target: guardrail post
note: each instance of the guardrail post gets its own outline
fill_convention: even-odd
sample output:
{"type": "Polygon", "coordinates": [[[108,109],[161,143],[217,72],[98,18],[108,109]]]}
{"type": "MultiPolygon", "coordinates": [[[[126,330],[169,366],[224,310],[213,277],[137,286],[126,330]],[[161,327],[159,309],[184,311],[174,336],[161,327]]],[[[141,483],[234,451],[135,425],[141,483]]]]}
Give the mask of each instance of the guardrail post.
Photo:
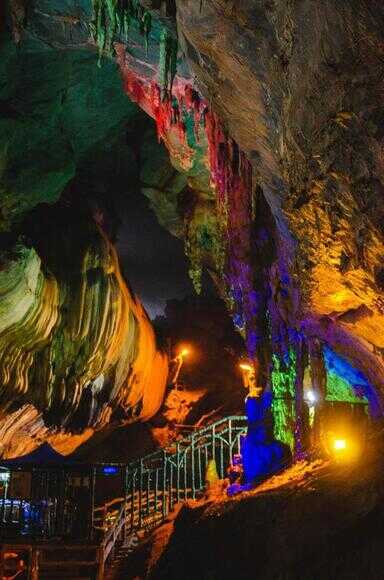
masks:
{"type": "Polygon", "coordinates": [[[215,442],[216,444],[215,435],[216,437],[215,428],[215,424],[213,424],[212,427],[212,458],[215,462],[216,459],[215,454],[215,442]]]}
{"type": "Polygon", "coordinates": [[[146,509],[146,514],[149,515],[150,513],[150,493],[151,477],[151,473],[148,469],[147,471],[146,476],[147,483],[146,490],[146,500],[147,504],[146,509]]]}
{"type": "Polygon", "coordinates": [[[220,472],[220,478],[223,479],[224,479],[224,446],[222,436],[220,439],[220,468],[219,466],[220,472]]]}
{"type": "Polygon", "coordinates": [[[104,551],[103,546],[97,549],[97,560],[98,566],[96,578],[98,580],[103,580],[104,578],[105,565],[104,558],[104,551]]]}
{"type": "Polygon", "coordinates": [[[89,474],[90,496],[90,501],[91,511],[90,515],[89,524],[88,538],[93,539],[94,535],[94,518],[95,500],[95,496],[96,474],[96,468],[93,468],[89,474]]]}
{"type": "Polygon", "coordinates": [[[188,447],[184,450],[183,455],[184,483],[184,500],[187,500],[188,494],[187,488],[188,488],[187,466],[187,459],[188,451],[188,447]]]}
{"type": "Polygon", "coordinates": [[[158,490],[159,470],[160,469],[156,468],[155,473],[155,480],[154,499],[154,512],[157,513],[158,511],[158,490]]]}
{"type": "Polygon", "coordinates": [[[38,580],[39,578],[39,556],[40,552],[37,548],[32,548],[31,554],[30,575],[30,580],[38,580]]]}
{"type": "Polygon", "coordinates": [[[125,466],[125,483],[124,487],[125,491],[124,510],[124,523],[122,536],[123,538],[123,542],[124,544],[127,536],[128,509],[128,468],[129,467],[125,466]]]}
{"type": "Polygon", "coordinates": [[[192,434],[191,445],[191,480],[192,494],[192,498],[195,499],[196,497],[195,475],[195,450],[194,437],[192,434]]]}
{"type": "Polygon", "coordinates": [[[135,516],[135,512],[136,496],[135,498],[136,490],[136,469],[131,470],[131,530],[135,529],[134,528],[135,520],[134,522],[135,516]]]}
{"type": "Polygon", "coordinates": [[[144,458],[140,459],[139,474],[139,496],[138,500],[139,506],[139,519],[138,523],[139,525],[139,529],[141,529],[142,525],[142,497],[143,477],[143,459],[144,458]]]}
{"type": "Polygon", "coordinates": [[[176,458],[177,468],[177,478],[176,482],[177,488],[176,486],[177,498],[177,502],[181,501],[180,500],[180,445],[178,441],[177,446],[177,454],[176,458]]]}
{"type": "Polygon", "coordinates": [[[233,460],[232,445],[232,420],[231,417],[228,421],[229,434],[228,435],[229,453],[229,461],[231,465],[233,460]]]}
{"type": "Polygon", "coordinates": [[[167,477],[167,454],[165,450],[163,452],[163,471],[162,492],[162,511],[163,519],[165,519],[167,515],[167,503],[166,499],[167,477]]]}
{"type": "Polygon", "coordinates": [[[170,463],[170,471],[169,490],[169,511],[171,512],[173,509],[173,465],[174,464],[170,463]]]}

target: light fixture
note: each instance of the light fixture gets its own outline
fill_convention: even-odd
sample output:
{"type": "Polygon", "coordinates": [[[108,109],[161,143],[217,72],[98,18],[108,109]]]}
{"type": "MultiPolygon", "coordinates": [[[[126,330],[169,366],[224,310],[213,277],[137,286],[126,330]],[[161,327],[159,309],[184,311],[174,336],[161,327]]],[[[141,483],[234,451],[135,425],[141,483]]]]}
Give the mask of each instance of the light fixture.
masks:
{"type": "Polygon", "coordinates": [[[345,439],[335,439],[333,443],[333,447],[335,451],[342,451],[346,449],[347,447],[347,443],[345,439]]]}
{"type": "Polygon", "coordinates": [[[6,485],[9,483],[10,477],[10,472],[0,472],[0,484],[2,485],[6,485]]]}
{"type": "Polygon", "coordinates": [[[103,466],[102,470],[104,475],[114,475],[118,474],[119,470],[119,467],[111,465],[106,465],[108,466],[103,466]]]}
{"type": "Polygon", "coordinates": [[[308,390],[305,395],[305,398],[310,405],[313,405],[317,400],[316,393],[312,390],[308,390]]]}
{"type": "Polygon", "coordinates": [[[239,366],[242,370],[249,372],[252,372],[254,370],[252,366],[246,363],[240,363],[239,366]]]}

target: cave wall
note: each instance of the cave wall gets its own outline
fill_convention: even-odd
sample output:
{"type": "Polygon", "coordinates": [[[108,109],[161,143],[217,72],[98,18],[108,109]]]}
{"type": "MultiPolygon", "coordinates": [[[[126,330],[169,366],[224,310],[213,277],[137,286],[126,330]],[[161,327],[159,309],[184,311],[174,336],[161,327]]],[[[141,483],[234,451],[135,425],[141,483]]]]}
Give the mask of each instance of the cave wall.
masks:
{"type": "MultiPolygon", "coordinates": [[[[10,25],[1,34],[0,94],[1,126],[0,235],[1,247],[0,292],[0,429],[2,433],[1,454],[10,456],[29,451],[46,439],[63,453],[69,453],[98,430],[109,424],[144,421],[156,413],[162,402],[167,376],[167,357],[158,350],[153,329],[147,314],[121,274],[118,256],[111,241],[116,235],[118,217],[105,188],[113,187],[111,176],[117,164],[107,162],[124,142],[125,136],[142,118],[140,111],[123,93],[117,66],[112,60],[99,68],[97,52],[88,48],[89,24],[92,14],[89,5],[35,2],[23,11],[23,3],[9,3],[6,22],[10,25]],[[69,18],[68,10],[75,9],[77,17],[69,18]],[[14,39],[9,33],[13,24],[14,39]]],[[[117,159],[128,167],[120,175],[127,180],[126,191],[136,186],[137,152],[132,143],[117,159]]],[[[173,174],[166,165],[165,175],[173,174]]]]}
{"type": "Polygon", "coordinates": [[[358,358],[373,354],[378,360],[377,374],[382,375],[382,329],[383,322],[381,273],[383,256],[382,121],[381,117],[383,8],[379,2],[304,2],[300,4],[251,0],[240,4],[220,0],[198,3],[189,0],[180,0],[177,4],[178,29],[190,63],[203,93],[208,95],[230,133],[246,153],[275,217],[279,235],[286,245],[294,248],[290,269],[300,296],[300,311],[297,316],[305,328],[314,328],[336,348],[342,348],[341,341],[349,342],[348,355],[353,358],[353,343],[359,350],[358,358]]]}
{"type": "MultiPolygon", "coordinates": [[[[383,248],[381,164],[382,146],[379,109],[382,84],[380,9],[379,4],[358,6],[307,2],[299,7],[290,3],[249,1],[238,5],[227,1],[197,2],[179,0],[176,4],[176,22],[179,45],[178,58],[171,79],[163,74],[164,55],[168,54],[172,70],[172,44],[164,43],[164,35],[145,33],[149,51],[137,42],[137,30],[131,29],[114,47],[127,94],[155,119],[160,139],[167,145],[172,163],[187,176],[191,191],[187,203],[177,205],[184,228],[185,249],[191,263],[190,273],[198,292],[202,267],[208,269],[216,283],[238,328],[245,340],[250,358],[255,361],[260,386],[273,388],[273,361],[277,356],[284,367],[291,367],[290,353],[294,352],[292,405],[283,422],[290,423],[289,432],[299,440],[302,405],[299,394],[305,369],[312,368],[313,383],[325,398],[323,387],[330,375],[323,348],[351,364],[357,373],[351,383],[346,367],[339,366],[337,378],[369,401],[371,413],[378,418],[382,414],[383,364],[381,341],[383,287],[381,281],[383,248]],[[319,356],[325,378],[316,378],[319,356]]],[[[174,34],[174,23],[159,21],[174,34]]]]}
{"type": "MultiPolygon", "coordinates": [[[[179,51],[172,81],[163,76],[164,51],[172,56],[172,48],[156,30],[151,29],[140,46],[138,31],[134,27],[120,36],[114,47],[127,94],[155,119],[160,139],[166,144],[173,164],[187,176],[191,191],[186,205],[178,208],[191,265],[191,276],[198,291],[201,267],[208,268],[223,296],[236,325],[245,338],[250,357],[258,361],[262,387],[270,381],[271,351],[283,359],[292,347],[299,352],[319,339],[362,371],[366,382],[378,392],[372,405],[380,412],[383,377],[381,338],[383,289],[380,281],[383,244],[381,227],[382,195],[379,183],[381,140],[379,126],[366,125],[367,114],[378,107],[381,82],[380,30],[373,16],[380,7],[364,5],[361,14],[349,6],[309,2],[300,8],[287,3],[250,1],[237,6],[232,2],[197,2],[179,0],[176,4],[179,51]],[[356,14],[364,18],[364,32],[356,14]]],[[[174,22],[159,21],[174,34],[174,22]]]]}

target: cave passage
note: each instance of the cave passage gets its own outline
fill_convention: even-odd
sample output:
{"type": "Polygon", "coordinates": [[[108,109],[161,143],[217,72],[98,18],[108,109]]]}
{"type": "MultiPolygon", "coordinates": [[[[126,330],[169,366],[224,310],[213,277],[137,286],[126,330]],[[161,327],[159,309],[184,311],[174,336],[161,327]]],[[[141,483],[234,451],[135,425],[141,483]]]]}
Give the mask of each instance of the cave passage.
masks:
{"type": "MultiPolygon", "coordinates": [[[[252,390],[271,393],[272,436],[287,446],[296,458],[324,437],[326,409],[351,405],[378,419],[382,414],[379,394],[382,377],[380,343],[371,337],[374,321],[379,321],[372,305],[360,304],[348,271],[360,270],[367,255],[360,230],[356,263],[341,254],[339,272],[323,289],[312,259],[302,243],[295,213],[309,203],[304,190],[297,200],[295,182],[280,185],[291,190],[293,199],[283,204],[265,168],[265,144],[259,143],[251,152],[247,141],[208,98],[199,82],[199,39],[189,35],[188,16],[204,20],[204,2],[198,13],[177,7],[177,3],[107,3],[100,1],[77,6],[76,2],[44,12],[36,5],[27,10],[9,3],[2,32],[1,107],[4,128],[1,146],[1,216],[3,309],[0,329],[3,425],[15,423],[3,441],[3,454],[15,453],[11,446],[24,450],[36,444],[25,434],[32,424],[49,439],[55,428],[64,428],[69,448],[72,432],[88,438],[93,430],[114,422],[148,419],[159,410],[165,391],[169,345],[175,337],[168,336],[168,353],[158,341],[149,319],[164,315],[167,299],[184,299],[194,291],[208,302],[215,288],[245,345],[235,350],[252,370],[252,390]],[[20,441],[11,435],[20,431],[20,441]],[[6,83],[12,69],[12,83],[6,83]]],[[[346,114],[336,117],[336,125],[351,118],[346,114]]],[[[331,221],[331,234],[338,235],[339,225],[331,221]]],[[[326,278],[322,264],[319,278],[326,278]]]]}
{"type": "MultiPolygon", "coordinates": [[[[346,548],[336,533],[369,527],[379,516],[384,382],[383,179],[384,118],[382,113],[384,12],[378,2],[314,2],[191,0],[6,0],[0,8],[0,537],[9,547],[0,550],[0,576],[32,578],[76,577],[82,565],[86,576],[100,580],[116,569],[115,553],[136,551],[144,534],[165,522],[162,548],[155,533],[140,555],[147,571],[131,577],[160,579],[180,564],[176,552],[191,560],[184,527],[202,531],[194,540],[201,553],[224,533],[227,520],[245,540],[237,550],[248,559],[250,551],[265,555],[259,577],[300,578],[295,557],[316,565],[308,577],[327,577],[303,537],[281,557],[287,565],[278,571],[268,546],[290,546],[285,534],[299,538],[311,516],[316,513],[314,546],[328,551],[331,537],[340,553],[346,548]],[[239,522],[252,520],[250,530],[263,523],[265,534],[245,532],[239,522]],[[328,496],[333,506],[328,524],[323,518],[328,496]],[[289,497],[303,507],[302,523],[289,497]],[[185,503],[176,524],[167,519],[185,503]],[[339,493],[349,521],[336,506],[339,493]]],[[[205,571],[191,563],[193,578],[224,578],[221,566],[207,553],[205,571]]]]}

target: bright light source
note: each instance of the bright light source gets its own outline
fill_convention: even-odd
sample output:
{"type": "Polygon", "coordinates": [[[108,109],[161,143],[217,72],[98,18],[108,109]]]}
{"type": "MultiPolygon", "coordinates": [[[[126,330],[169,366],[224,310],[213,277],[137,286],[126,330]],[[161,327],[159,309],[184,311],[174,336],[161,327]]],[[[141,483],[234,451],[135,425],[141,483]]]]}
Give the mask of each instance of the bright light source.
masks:
{"type": "Polygon", "coordinates": [[[308,390],[306,393],[305,397],[308,402],[308,403],[313,404],[316,402],[317,398],[315,392],[311,390],[308,390]]]}
{"type": "Polygon", "coordinates": [[[10,472],[6,471],[0,471],[0,482],[5,482],[9,481],[10,477],[10,472]]]}
{"type": "Polygon", "coordinates": [[[357,433],[353,431],[349,432],[347,426],[346,430],[337,428],[335,432],[329,431],[327,435],[328,442],[327,443],[327,450],[336,462],[345,462],[350,463],[358,460],[363,449],[363,442],[360,437],[356,437],[357,433]]]}
{"type": "Polygon", "coordinates": [[[241,369],[246,371],[251,372],[254,370],[252,366],[248,364],[244,363],[241,363],[239,366],[241,369]]]}
{"type": "Polygon", "coordinates": [[[344,439],[335,439],[333,443],[334,450],[337,451],[345,450],[347,446],[346,440],[344,439]]]}
{"type": "Polygon", "coordinates": [[[190,351],[188,350],[190,349],[184,348],[180,353],[181,356],[185,356],[189,354],[190,351]]]}
{"type": "Polygon", "coordinates": [[[105,475],[115,475],[119,472],[119,468],[116,466],[108,465],[110,466],[105,466],[102,468],[104,476],[105,475]]]}

